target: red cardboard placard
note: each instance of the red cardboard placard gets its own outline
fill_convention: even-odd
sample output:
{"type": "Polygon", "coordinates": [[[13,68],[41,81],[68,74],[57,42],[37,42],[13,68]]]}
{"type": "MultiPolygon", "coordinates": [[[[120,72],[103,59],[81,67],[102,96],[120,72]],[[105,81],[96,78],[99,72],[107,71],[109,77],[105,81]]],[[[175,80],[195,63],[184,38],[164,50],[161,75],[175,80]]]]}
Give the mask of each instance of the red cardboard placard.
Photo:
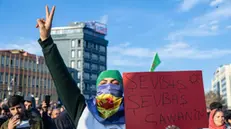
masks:
{"type": "Polygon", "coordinates": [[[175,125],[183,129],[195,129],[208,127],[208,119],[206,109],[204,90],[203,86],[202,71],[180,71],[178,72],[145,72],[127,73],[123,73],[124,92],[125,104],[126,129],[165,129],[169,125],[175,125]]]}

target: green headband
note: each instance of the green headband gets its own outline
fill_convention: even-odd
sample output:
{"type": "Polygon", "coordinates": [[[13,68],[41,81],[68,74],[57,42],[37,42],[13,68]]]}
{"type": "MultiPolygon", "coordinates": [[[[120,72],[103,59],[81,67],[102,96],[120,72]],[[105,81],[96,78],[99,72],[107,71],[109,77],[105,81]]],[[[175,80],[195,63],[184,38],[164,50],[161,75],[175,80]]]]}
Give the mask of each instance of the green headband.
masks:
{"type": "Polygon", "coordinates": [[[120,85],[123,86],[123,82],[122,77],[119,71],[117,70],[108,70],[101,72],[97,79],[96,85],[97,87],[100,82],[101,81],[105,78],[113,78],[117,80],[118,82],[119,80],[120,85]]]}

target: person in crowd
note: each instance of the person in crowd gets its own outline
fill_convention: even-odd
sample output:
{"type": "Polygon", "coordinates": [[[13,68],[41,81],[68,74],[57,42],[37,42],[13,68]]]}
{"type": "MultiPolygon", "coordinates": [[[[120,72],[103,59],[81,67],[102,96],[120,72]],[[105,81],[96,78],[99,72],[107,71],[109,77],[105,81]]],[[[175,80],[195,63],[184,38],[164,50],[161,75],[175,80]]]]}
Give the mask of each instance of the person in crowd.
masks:
{"type": "Polygon", "coordinates": [[[225,120],[226,124],[227,127],[231,128],[231,111],[230,110],[226,110],[224,113],[225,120]]]}
{"type": "MultiPolygon", "coordinates": [[[[57,90],[58,95],[65,107],[78,129],[97,129],[116,128],[125,129],[124,112],[123,88],[122,78],[119,71],[115,70],[110,70],[102,72],[97,80],[97,97],[86,102],[84,97],[81,93],[79,88],[76,85],[76,83],[69,72],[60,54],[56,45],[53,41],[50,35],[55,8],[53,7],[50,13],[47,5],[46,7],[46,19],[38,19],[36,27],[39,28],[40,34],[39,44],[41,45],[45,60],[54,82],[57,90]]],[[[176,129],[178,127],[170,126],[166,128],[172,129],[176,129]]]]}
{"type": "Polygon", "coordinates": [[[208,118],[208,120],[210,116],[210,112],[215,109],[223,109],[223,105],[219,102],[212,102],[209,106],[209,108],[207,108],[207,112],[208,118]]]}
{"type": "Polygon", "coordinates": [[[60,109],[61,112],[64,112],[65,111],[65,107],[62,105],[60,109]]]}
{"type": "Polygon", "coordinates": [[[210,105],[210,109],[211,111],[215,109],[223,109],[223,105],[219,102],[212,102],[210,105]]]}
{"type": "Polygon", "coordinates": [[[0,108],[0,114],[1,112],[0,117],[0,126],[5,122],[9,119],[7,118],[10,118],[9,108],[7,107],[8,106],[3,104],[0,108]]]}
{"type": "Polygon", "coordinates": [[[11,112],[10,114],[9,108],[6,104],[2,104],[1,109],[1,115],[5,116],[9,118],[11,117],[11,112]]]}
{"type": "Polygon", "coordinates": [[[58,108],[54,108],[56,109],[53,109],[51,114],[51,118],[54,119],[58,117],[59,117],[60,113],[60,109],[58,108]]]}
{"type": "Polygon", "coordinates": [[[24,97],[24,103],[25,109],[27,112],[31,112],[28,114],[30,114],[34,117],[36,117],[41,118],[41,117],[40,113],[36,107],[35,100],[33,96],[29,95],[24,97]]]}
{"type": "Polygon", "coordinates": [[[57,118],[53,119],[55,123],[57,129],[76,129],[76,128],[70,117],[66,111],[62,111],[64,112],[61,112],[59,116],[57,118]]]}
{"type": "Polygon", "coordinates": [[[227,129],[227,128],[225,124],[224,112],[220,109],[213,109],[210,114],[209,123],[209,129],[227,129]]]}
{"type": "Polygon", "coordinates": [[[53,109],[53,107],[49,107],[48,110],[48,116],[50,116],[51,117],[53,109]]]}
{"type": "Polygon", "coordinates": [[[18,95],[14,95],[9,98],[8,103],[7,102],[11,115],[12,113],[12,117],[7,120],[7,121],[3,123],[0,129],[15,129],[16,127],[18,128],[22,128],[22,127],[26,129],[43,129],[43,124],[41,120],[36,117],[31,117],[31,115],[27,114],[25,110],[24,101],[23,97],[18,95]]]}
{"type": "Polygon", "coordinates": [[[54,122],[50,116],[49,116],[48,112],[48,108],[51,108],[49,107],[48,107],[45,101],[43,101],[41,107],[41,112],[40,110],[42,117],[42,119],[44,124],[44,128],[47,129],[56,129],[55,123],[54,122]]]}

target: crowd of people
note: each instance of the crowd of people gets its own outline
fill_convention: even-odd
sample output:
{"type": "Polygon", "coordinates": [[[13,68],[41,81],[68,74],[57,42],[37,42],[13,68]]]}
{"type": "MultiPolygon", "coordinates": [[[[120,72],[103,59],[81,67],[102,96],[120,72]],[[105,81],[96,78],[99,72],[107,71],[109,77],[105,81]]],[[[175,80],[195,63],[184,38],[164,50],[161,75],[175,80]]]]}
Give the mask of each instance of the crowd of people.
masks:
{"type": "MultiPolygon", "coordinates": [[[[50,34],[55,8],[54,6],[50,13],[47,5],[46,8],[46,19],[38,19],[36,27],[39,28],[40,38],[38,41],[42,48],[43,54],[48,68],[55,84],[58,95],[63,104],[52,102],[48,103],[43,101],[38,105],[35,104],[33,96],[28,96],[24,97],[19,95],[13,95],[8,99],[1,102],[1,111],[0,122],[1,126],[0,129],[14,129],[18,128],[25,129],[75,129],[73,128],[82,129],[125,129],[125,115],[123,89],[123,78],[118,70],[107,70],[100,73],[96,81],[96,97],[86,100],[69,72],[50,34]]],[[[218,102],[213,102],[208,110],[209,129],[231,129],[231,111],[227,110],[223,110],[223,106],[218,102]]],[[[178,129],[180,128],[174,125],[170,125],[162,128],[171,129],[178,129]]]]}
{"type": "Polygon", "coordinates": [[[52,102],[52,101],[48,104],[44,101],[43,100],[41,104],[36,105],[34,99],[34,97],[29,95],[25,97],[18,95],[13,95],[7,100],[2,101],[0,105],[0,123],[1,129],[14,129],[15,127],[20,128],[26,129],[31,127],[32,124],[34,128],[35,129],[75,129],[75,127],[73,123],[63,105],[60,104],[60,102],[52,102]]]}

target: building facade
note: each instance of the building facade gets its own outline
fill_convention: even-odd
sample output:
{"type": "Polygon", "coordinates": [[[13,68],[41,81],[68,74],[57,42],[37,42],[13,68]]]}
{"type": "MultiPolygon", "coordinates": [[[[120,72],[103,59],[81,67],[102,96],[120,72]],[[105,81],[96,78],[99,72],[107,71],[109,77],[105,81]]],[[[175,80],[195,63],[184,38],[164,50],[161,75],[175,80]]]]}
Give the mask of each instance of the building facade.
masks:
{"type": "Polygon", "coordinates": [[[54,41],[57,45],[66,65],[71,68],[78,70],[78,79],[81,81],[77,85],[81,90],[87,99],[88,98],[95,95],[96,89],[96,80],[100,72],[107,69],[107,50],[108,42],[105,38],[106,34],[106,27],[102,24],[95,22],[90,22],[86,23],[82,22],[75,22],[68,26],[64,27],[56,27],[52,28],[51,34],[54,41]]]}
{"type": "Polygon", "coordinates": [[[219,95],[223,96],[224,99],[228,108],[231,109],[231,64],[227,64],[229,65],[223,65],[218,68],[217,69],[214,74],[214,76],[212,80],[212,85],[211,90],[215,92],[219,95]]]}
{"type": "Polygon", "coordinates": [[[53,100],[57,100],[57,96],[55,87],[49,72],[42,56],[37,56],[33,54],[31,54],[22,50],[0,50],[0,98],[2,99],[19,92],[25,96],[26,95],[33,95],[41,100],[42,100],[44,95],[51,95],[51,99],[53,100]]]}

